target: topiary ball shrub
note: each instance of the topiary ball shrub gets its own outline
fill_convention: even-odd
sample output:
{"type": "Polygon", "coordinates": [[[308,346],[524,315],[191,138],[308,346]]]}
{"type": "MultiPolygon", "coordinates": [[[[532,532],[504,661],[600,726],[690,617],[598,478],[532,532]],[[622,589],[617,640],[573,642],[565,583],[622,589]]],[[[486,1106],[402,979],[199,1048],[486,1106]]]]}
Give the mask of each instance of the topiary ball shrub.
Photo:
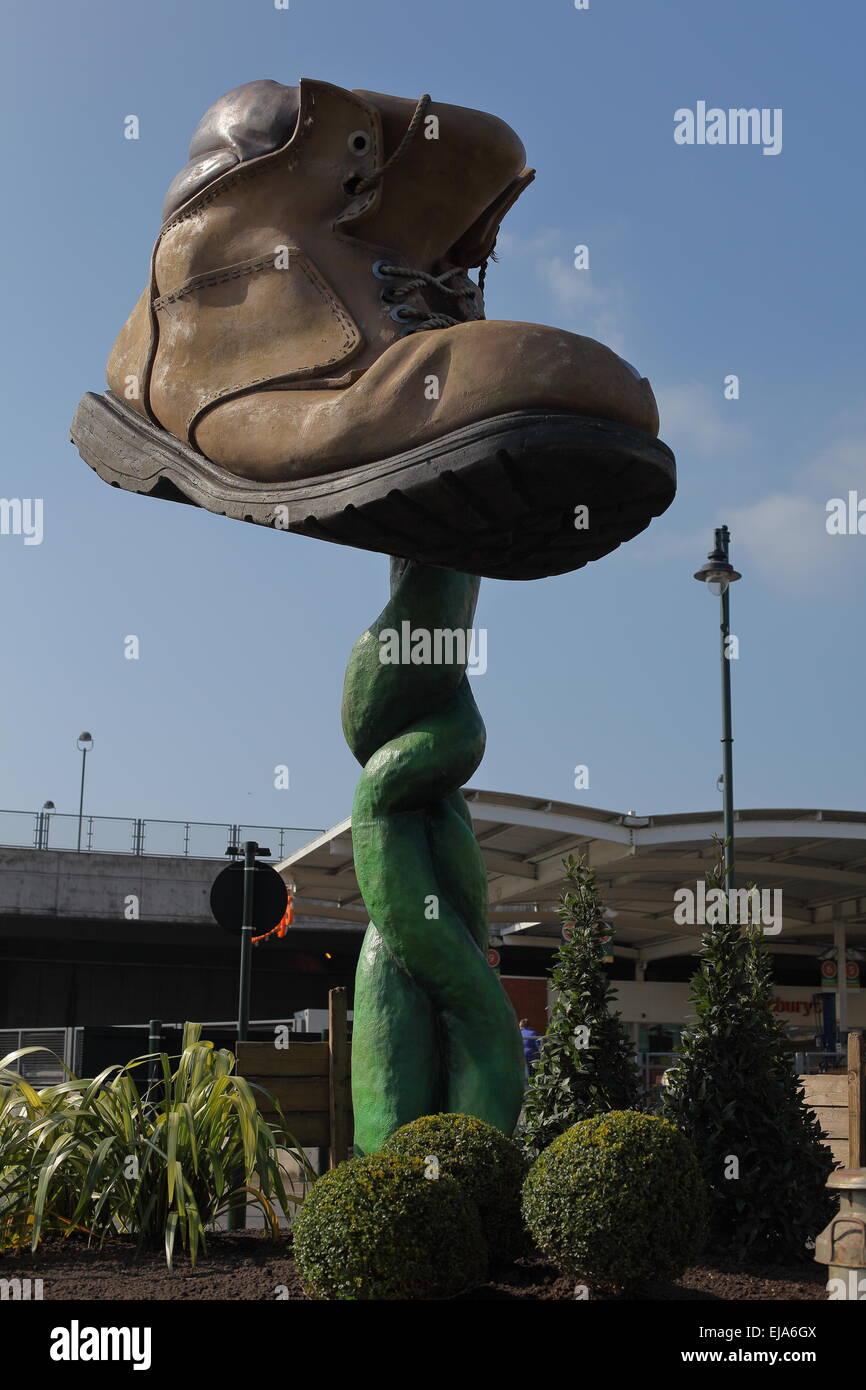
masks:
{"type": "Polygon", "coordinates": [[[437,1160],[438,1172],[456,1180],[465,1194],[478,1207],[483,1231],[491,1257],[510,1261],[528,1249],[528,1239],[521,1212],[522,1189],[529,1164],[517,1144],[494,1127],[473,1116],[449,1113],[421,1117],[393,1132],[381,1152],[437,1160]]]}
{"type": "Polygon", "coordinates": [[[700,1253],[706,1237],[710,1198],[695,1152],[680,1130],[663,1118],[631,1111],[612,1111],[579,1122],[554,1140],[534,1163],[524,1184],[523,1212],[528,1227],[542,1252],[567,1274],[591,1285],[624,1290],[647,1279],[664,1280],[679,1278],[700,1253]]]}
{"type": "Polygon", "coordinates": [[[426,1165],[421,1159],[378,1153],[347,1161],[317,1180],[303,1203],[293,1225],[293,1246],[296,1266],[306,1292],[311,1298],[333,1300],[437,1299],[451,1297],[484,1282],[487,1274],[487,1252],[476,1208],[453,1179],[444,1176],[433,1182],[425,1176],[426,1165]]]}

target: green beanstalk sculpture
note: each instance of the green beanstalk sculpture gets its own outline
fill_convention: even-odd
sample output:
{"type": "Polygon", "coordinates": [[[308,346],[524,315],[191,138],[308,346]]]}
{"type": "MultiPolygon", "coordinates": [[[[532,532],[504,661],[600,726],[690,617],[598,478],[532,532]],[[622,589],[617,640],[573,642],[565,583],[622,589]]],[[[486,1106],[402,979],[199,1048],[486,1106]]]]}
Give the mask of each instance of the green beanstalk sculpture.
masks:
{"type": "Polygon", "coordinates": [[[477,767],[484,752],[485,730],[466,676],[466,644],[443,644],[441,662],[418,664],[385,662],[382,638],[390,632],[439,632],[471,629],[480,582],[476,577],[392,558],[390,600],[378,619],[356,642],[345,676],[342,723],[348,744],[363,768],[353,801],[352,826],[356,875],[370,918],[356,975],[352,1070],[356,1155],[376,1151],[395,1129],[421,1115],[446,1111],[474,1115],[511,1134],[520,1112],[524,1081],[521,1039],[513,1008],[486,957],[488,930],[486,873],[461,788],[477,767]]]}

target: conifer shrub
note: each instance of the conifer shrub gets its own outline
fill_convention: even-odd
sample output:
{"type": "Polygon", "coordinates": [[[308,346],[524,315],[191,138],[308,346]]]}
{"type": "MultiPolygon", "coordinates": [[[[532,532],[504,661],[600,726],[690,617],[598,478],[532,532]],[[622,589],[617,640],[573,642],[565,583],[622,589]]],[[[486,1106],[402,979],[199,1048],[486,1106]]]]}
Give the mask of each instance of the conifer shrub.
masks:
{"type": "MultiPolygon", "coordinates": [[[[703,937],[700,966],[692,980],[691,999],[697,1022],[683,1033],[677,1062],[665,1074],[663,1113],[683,1130],[698,1153],[712,1196],[710,1247],[715,1251],[739,1259],[778,1263],[813,1259],[814,1240],[834,1214],[835,1204],[824,1187],[834,1163],[814,1113],[806,1107],[783,1024],[773,1013],[773,971],[767,941],[759,925],[729,923],[727,906],[721,903],[703,937]]],[[[722,888],[722,869],[720,863],[705,878],[710,891],[722,888]]]]}
{"type": "Polygon", "coordinates": [[[602,941],[609,929],[604,921],[604,908],[593,872],[585,862],[569,855],[562,863],[570,886],[563,892],[557,911],[564,924],[568,924],[570,939],[563,939],[555,959],[550,980],[556,992],[541,1050],[530,1073],[519,1137],[530,1157],[536,1157],[552,1140],[586,1117],[613,1110],[642,1110],[645,1106],[644,1088],[637,1068],[633,1045],[622,1025],[619,1014],[610,1007],[616,995],[604,967],[602,941]]]}

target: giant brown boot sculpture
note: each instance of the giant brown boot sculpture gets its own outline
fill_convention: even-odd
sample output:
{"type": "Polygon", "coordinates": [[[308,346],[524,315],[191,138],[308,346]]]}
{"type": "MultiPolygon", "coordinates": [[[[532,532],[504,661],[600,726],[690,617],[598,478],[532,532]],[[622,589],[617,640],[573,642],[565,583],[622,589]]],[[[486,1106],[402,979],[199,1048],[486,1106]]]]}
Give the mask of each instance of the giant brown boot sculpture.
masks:
{"type": "Polygon", "coordinates": [[[549,327],[483,318],[483,272],[504,215],[534,177],[517,134],[492,115],[455,106],[357,91],[305,79],[296,88],[265,80],[248,83],[215,102],[196,128],[187,165],[170,185],[146,287],[114,345],[107,370],[110,393],[84,396],[73,424],[73,440],[100,477],[133,491],[190,502],[229,516],[468,573],[530,579],[575,569],[635,535],[670,504],[676,488],[673,456],[657,439],[658,415],[649,383],[612,351],[591,339],[549,327]],[[467,273],[481,266],[480,284],[467,273]]]}

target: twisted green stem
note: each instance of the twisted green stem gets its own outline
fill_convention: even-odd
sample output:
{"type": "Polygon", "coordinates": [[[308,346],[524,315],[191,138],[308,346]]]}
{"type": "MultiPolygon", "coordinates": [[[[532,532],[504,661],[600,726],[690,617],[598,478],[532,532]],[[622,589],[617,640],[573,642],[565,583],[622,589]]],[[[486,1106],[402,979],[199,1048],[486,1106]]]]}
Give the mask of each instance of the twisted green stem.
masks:
{"type": "Polygon", "coordinates": [[[383,663],[380,633],[408,621],[414,631],[471,630],[479,586],[478,578],[392,559],[390,602],[355,645],[346,671],[342,721],[347,742],[364,769],[354,796],[352,823],[355,870],[370,920],[357,969],[352,1050],[352,1079],[356,1154],[376,1151],[395,1129],[419,1116],[446,1111],[475,1115],[510,1134],[518,1118],[523,1094],[523,1055],[516,1017],[500,981],[487,963],[487,889],[485,869],[460,788],[476,769],[484,752],[485,732],[456,644],[449,661],[420,665],[383,663]]]}

